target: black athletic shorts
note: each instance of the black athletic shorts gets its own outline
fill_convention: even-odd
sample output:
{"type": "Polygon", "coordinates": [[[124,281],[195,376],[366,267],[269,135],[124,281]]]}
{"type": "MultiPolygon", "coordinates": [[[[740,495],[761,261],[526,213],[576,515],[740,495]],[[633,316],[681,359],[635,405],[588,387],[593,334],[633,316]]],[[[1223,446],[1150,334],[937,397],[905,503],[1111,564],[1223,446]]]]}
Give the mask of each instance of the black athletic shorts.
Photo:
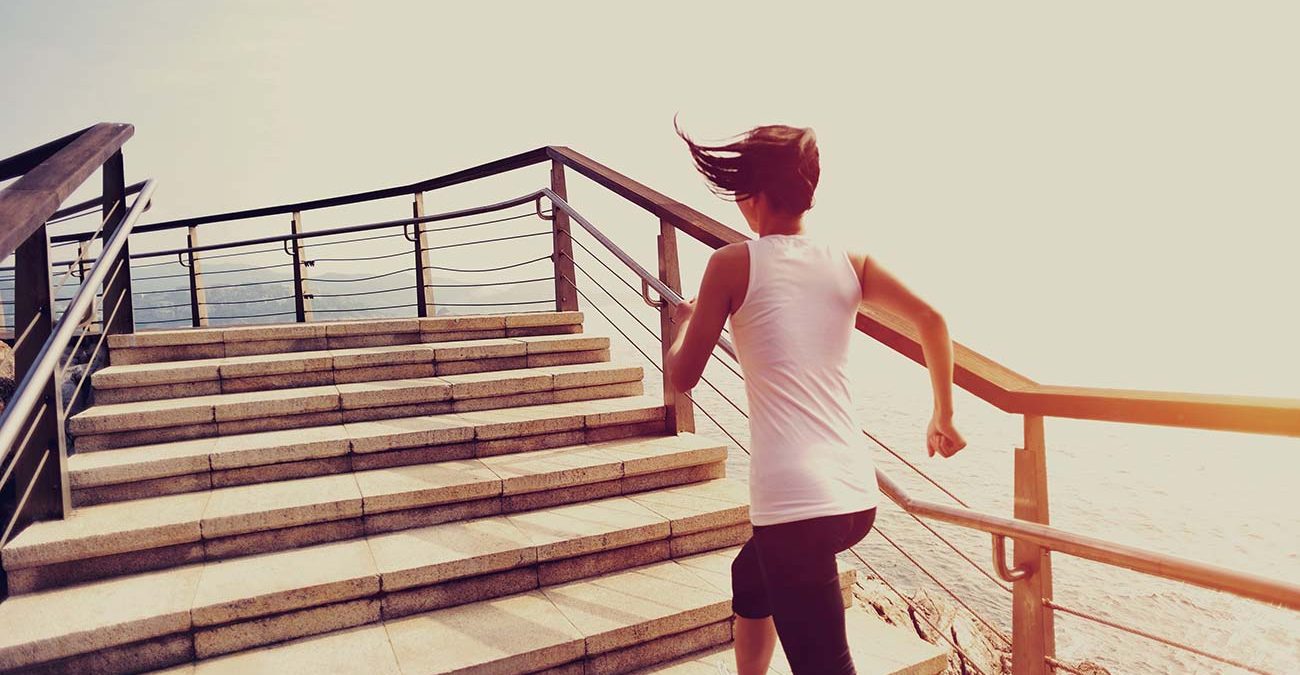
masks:
{"type": "Polygon", "coordinates": [[[795,675],[840,675],[854,672],[845,634],[844,611],[835,555],[858,543],[869,533],[877,511],[873,508],[859,512],[821,517],[767,526],[755,526],[753,535],[740,551],[732,565],[733,610],[738,616],[753,619],[773,617],[781,643],[795,675]]]}

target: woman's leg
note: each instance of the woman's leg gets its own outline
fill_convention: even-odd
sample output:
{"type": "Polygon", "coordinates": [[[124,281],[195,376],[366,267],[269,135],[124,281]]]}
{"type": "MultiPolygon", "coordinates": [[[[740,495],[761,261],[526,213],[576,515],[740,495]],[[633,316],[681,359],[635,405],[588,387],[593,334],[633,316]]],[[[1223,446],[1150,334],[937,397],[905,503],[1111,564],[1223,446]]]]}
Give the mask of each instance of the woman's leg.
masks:
{"type": "Polygon", "coordinates": [[[775,627],[794,675],[853,675],[855,671],[847,642],[844,611],[835,554],[855,533],[853,514],[845,514],[756,528],[754,540],[767,590],[775,627]]]}
{"type": "Polygon", "coordinates": [[[736,615],[734,626],[734,650],[738,675],[764,675],[768,670],[777,640],[777,633],[773,623],[764,581],[752,537],[741,549],[732,565],[733,611],[736,615]]]}

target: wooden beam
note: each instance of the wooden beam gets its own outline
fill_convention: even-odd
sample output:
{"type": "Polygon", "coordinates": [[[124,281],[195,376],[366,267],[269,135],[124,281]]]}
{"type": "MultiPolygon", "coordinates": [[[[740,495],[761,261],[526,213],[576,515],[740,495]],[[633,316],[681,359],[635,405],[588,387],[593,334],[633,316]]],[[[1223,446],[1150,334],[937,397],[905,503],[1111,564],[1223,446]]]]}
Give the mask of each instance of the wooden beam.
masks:
{"type": "MultiPolygon", "coordinates": [[[[659,280],[681,296],[681,280],[675,226],[667,220],[661,220],[658,241],[659,280]]],[[[663,375],[663,393],[667,416],[668,432],[675,434],[695,431],[694,408],[692,401],[685,393],[676,391],[670,382],[665,368],[663,375]]],[[[676,338],[678,326],[672,319],[673,309],[666,301],[660,311],[662,362],[666,366],[668,362],[668,353],[676,338]]]]}
{"type": "MultiPolygon", "coordinates": [[[[576,311],[579,307],[573,258],[572,235],[569,215],[561,209],[552,208],[552,212],[554,284],[557,311],[576,311]]],[[[552,160],[551,165],[551,190],[562,200],[568,201],[563,163],[552,160]]]]}
{"type": "MultiPolygon", "coordinates": [[[[1046,675],[1048,668],[1046,658],[1055,656],[1054,613],[1043,601],[1052,598],[1052,572],[1050,551],[1034,543],[1016,539],[1013,553],[1014,567],[1029,570],[1027,577],[1013,583],[1013,669],[1016,674],[1046,675]]],[[[1043,417],[1024,416],[1024,448],[1016,448],[1014,460],[1014,515],[1017,520],[1049,525],[1048,489],[1043,417]]]]}
{"type": "MultiPolygon", "coordinates": [[[[417,299],[417,312],[419,317],[431,317],[436,315],[432,272],[430,268],[429,247],[425,223],[414,223],[415,235],[414,234],[415,272],[417,299]]],[[[412,218],[421,218],[425,215],[423,192],[416,192],[413,199],[412,210],[412,218]]]]}

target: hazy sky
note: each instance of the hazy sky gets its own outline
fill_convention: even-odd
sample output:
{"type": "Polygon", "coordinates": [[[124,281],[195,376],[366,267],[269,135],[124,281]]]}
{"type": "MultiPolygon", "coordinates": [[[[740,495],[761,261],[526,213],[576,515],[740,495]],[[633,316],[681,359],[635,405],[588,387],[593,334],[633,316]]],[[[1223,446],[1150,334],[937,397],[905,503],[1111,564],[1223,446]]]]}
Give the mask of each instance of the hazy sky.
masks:
{"type": "MultiPolygon", "coordinates": [[[[97,121],[130,121],[137,130],[126,151],[128,178],[157,177],[160,185],[151,220],[332,195],[418,180],[548,143],[569,145],[735,227],[744,227],[734,207],[709,195],[671,132],[672,114],[702,138],[715,138],[771,121],[815,127],[822,147],[823,179],[809,222],[813,232],[865,248],[946,315],[955,338],[1037,380],[1053,383],[1300,396],[1299,312],[1300,104],[1300,11],[1292,2],[888,3],[679,3],[442,3],[156,2],[6,1],[0,4],[0,155],[8,155],[97,121]]],[[[618,238],[647,243],[655,223],[626,210],[595,219],[618,238]]],[[[609,210],[595,189],[571,187],[576,207],[609,210]]],[[[503,199],[539,185],[536,171],[490,197],[503,199]]],[[[703,247],[685,243],[689,283],[697,281],[703,247]]]]}

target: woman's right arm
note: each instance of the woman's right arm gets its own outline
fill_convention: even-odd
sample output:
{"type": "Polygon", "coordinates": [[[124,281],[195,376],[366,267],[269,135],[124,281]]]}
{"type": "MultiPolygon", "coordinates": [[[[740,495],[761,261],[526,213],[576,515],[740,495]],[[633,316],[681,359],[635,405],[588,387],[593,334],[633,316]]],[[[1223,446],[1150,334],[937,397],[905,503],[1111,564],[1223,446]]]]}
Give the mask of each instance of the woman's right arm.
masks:
{"type": "Polygon", "coordinates": [[[953,349],[946,322],[939,312],[911,291],[869,255],[854,256],[862,287],[862,299],[866,303],[900,317],[917,327],[924,356],[930,374],[934,398],[933,416],[927,430],[927,450],[931,456],[937,452],[945,457],[950,457],[967,444],[953,425],[952,385],[954,356],[953,349]]]}

